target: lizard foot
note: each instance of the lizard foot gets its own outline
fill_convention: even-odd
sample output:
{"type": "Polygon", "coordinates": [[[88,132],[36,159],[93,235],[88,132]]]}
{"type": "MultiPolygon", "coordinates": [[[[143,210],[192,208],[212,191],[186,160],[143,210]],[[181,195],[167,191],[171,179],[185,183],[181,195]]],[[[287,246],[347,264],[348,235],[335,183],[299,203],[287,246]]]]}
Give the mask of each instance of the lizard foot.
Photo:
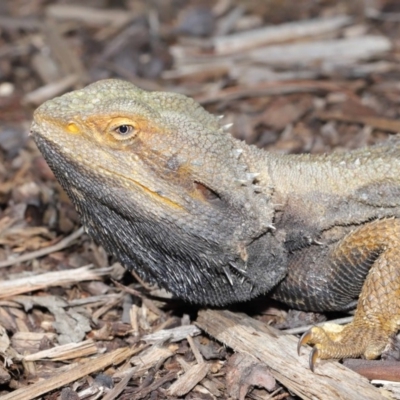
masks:
{"type": "Polygon", "coordinates": [[[309,344],[314,345],[309,361],[310,368],[313,372],[316,363],[318,359],[337,359],[363,356],[367,359],[374,359],[380,356],[389,342],[392,332],[387,332],[384,328],[377,326],[372,326],[365,321],[360,320],[357,318],[353,322],[345,326],[327,323],[321,327],[315,326],[305,332],[299,340],[297,349],[299,354],[302,346],[309,344]]]}
{"type": "Polygon", "coordinates": [[[353,322],[343,327],[339,327],[326,324],[322,327],[314,327],[304,334],[299,342],[299,348],[306,343],[314,345],[310,360],[310,368],[314,368],[315,362],[319,359],[337,359],[363,356],[367,359],[374,359],[380,356],[390,341],[390,338],[398,332],[400,327],[400,271],[399,267],[400,253],[399,239],[400,235],[400,219],[387,219],[376,221],[351,233],[340,242],[335,250],[337,254],[332,258],[353,265],[356,258],[359,262],[365,262],[369,256],[373,261],[362,287],[353,322]],[[361,261],[360,253],[352,251],[359,246],[368,257],[361,261]],[[379,239],[374,240],[372,235],[379,239]]]}

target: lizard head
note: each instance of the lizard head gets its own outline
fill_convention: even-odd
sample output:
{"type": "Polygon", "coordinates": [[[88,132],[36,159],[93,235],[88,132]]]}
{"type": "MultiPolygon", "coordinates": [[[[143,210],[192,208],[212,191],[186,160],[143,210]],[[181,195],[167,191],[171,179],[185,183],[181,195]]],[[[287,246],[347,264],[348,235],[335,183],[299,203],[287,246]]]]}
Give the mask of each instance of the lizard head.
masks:
{"type": "Polygon", "coordinates": [[[273,210],[268,182],[259,182],[260,178],[251,166],[252,153],[257,151],[232,138],[221,126],[218,119],[207,112],[193,100],[179,94],[144,91],[127,82],[116,80],[104,80],[46,102],[35,111],[31,132],[39,148],[80,214],[84,225],[91,236],[129,268],[135,269],[142,277],[167,289],[179,297],[194,302],[218,305],[245,300],[267,291],[284,276],[284,264],[272,227],[273,210]],[[272,264],[271,273],[265,274],[266,264],[272,264]]]}

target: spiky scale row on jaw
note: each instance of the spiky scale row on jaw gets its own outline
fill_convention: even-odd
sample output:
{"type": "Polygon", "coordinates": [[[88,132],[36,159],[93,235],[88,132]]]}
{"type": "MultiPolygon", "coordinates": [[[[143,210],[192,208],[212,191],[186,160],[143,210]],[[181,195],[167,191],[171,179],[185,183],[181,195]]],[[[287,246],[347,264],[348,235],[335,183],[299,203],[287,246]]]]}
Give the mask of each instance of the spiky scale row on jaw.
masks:
{"type": "MultiPolygon", "coordinates": [[[[32,131],[36,143],[76,207],[89,234],[129,268],[133,268],[145,279],[164,287],[185,300],[203,304],[221,305],[246,300],[267,292],[277,299],[299,309],[323,311],[348,309],[356,300],[362,289],[360,304],[368,304],[379,318],[398,320],[400,284],[382,294],[378,289],[390,270],[375,268],[383,257],[398,273],[400,258],[395,251],[386,252],[387,246],[398,249],[399,235],[396,227],[393,240],[386,235],[397,226],[400,215],[400,142],[398,138],[384,144],[351,152],[320,156],[304,155],[272,155],[234,139],[225,130],[230,128],[191,99],[178,94],[144,91],[127,82],[106,79],[45,103],[35,113],[32,131]],[[369,270],[374,271],[377,285],[363,285],[369,270]],[[378,292],[383,306],[376,312],[374,302],[378,292]],[[371,237],[356,235],[365,228],[371,237]]],[[[334,356],[325,343],[318,343],[314,356],[334,356]]],[[[348,336],[357,339],[351,326],[348,336]]],[[[383,330],[373,321],[373,329],[383,330]]],[[[375,344],[374,334],[368,338],[375,344]]]]}

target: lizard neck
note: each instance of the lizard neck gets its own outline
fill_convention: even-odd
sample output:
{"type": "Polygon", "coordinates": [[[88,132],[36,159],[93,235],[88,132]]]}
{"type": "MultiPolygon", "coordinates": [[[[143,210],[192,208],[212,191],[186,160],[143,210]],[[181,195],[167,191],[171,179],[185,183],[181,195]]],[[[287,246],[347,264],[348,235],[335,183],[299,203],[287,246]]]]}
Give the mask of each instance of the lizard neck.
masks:
{"type": "Polygon", "coordinates": [[[393,167],[399,163],[398,159],[399,145],[390,143],[368,148],[368,152],[363,148],[344,153],[336,152],[330,154],[316,155],[305,154],[299,155],[284,155],[252,150],[257,155],[257,162],[261,171],[260,180],[272,188],[271,205],[274,211],[274,223],[277,229],[284,230],[288,236],[295,236],[294,242],[299,243],[319,240],[318,235],[334,226],[339,226],[344,219],[347,225],[357,225],[373,219],[390,217],[398,213],[397,203],[398,193],[391,188],[391,182],[395,182],[398,177],[398,169],[393,167]],[[369,173],[373,170],[374,174],[369,173]]]}

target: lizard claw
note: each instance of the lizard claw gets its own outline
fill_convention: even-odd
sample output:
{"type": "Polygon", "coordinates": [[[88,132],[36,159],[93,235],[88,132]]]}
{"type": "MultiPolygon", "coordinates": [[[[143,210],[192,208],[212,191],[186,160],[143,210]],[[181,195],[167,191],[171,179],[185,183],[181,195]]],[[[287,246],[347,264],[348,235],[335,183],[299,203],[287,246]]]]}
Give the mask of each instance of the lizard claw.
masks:
{"type": "Polygon", "coordinates": [[[319,352],[317,347],[314,347],[311,351],[309,358],[309,366],[311,371],[314,372],[315,365],[317,360],[318,360],[319,356],[319,352]]]}
{"type": "Polygon", "coordinates": [[[303,334],[300,338],[297,345],[297,353],[300,357],[301,347],[304,346],[309,343],[312,336],[311,331],[312,330],[309,330],[303,333],[303,334]]]}
{"type": "MultiPolygon", "coordinates": [[[[310,343],[313,344],[313,335],[312,328],[303,333],[303,334],[300,338],[297,345],[297,351],[298,355],[300,355],[301,349],[301,347],[306,345],[310,343]]],[[[317,361],[320,357],[320,353],[317,346],[313,347],[313,348],[310,353],[309,360],[309,366],[311,371],[314,372],[314,368],[317,361]]]]}

